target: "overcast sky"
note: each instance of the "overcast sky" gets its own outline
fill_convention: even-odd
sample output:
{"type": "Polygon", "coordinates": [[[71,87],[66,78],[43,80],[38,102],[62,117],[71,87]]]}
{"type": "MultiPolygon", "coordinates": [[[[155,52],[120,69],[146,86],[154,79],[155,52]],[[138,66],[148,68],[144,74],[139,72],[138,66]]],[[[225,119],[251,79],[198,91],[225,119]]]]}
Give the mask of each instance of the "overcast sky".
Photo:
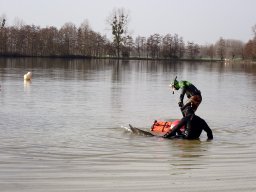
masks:
{"type": "Polygon", "coordinates": [[[203,45],[209,43],[215,43],[221,36],[225,39],[236,39],[246,42],[253,37],[252,32],[252,28],[256,23],[256,0],[0,0],[0,16],[6,15],[7,21],[7,25],[13,25],[16,17],[23,20],[25,24],[44,27],[49,26],[54,26],[59,28],[67,22],[72,22],[78,27],[86,18],[94,31],[104,34],[110,34],[106,20],[114,8],[123,8],[129,13],[130,19],[128,28],[132,36],[135,37],[139,35],[147,37],[156,33],[162,35],[177,33],[179,37],[183,37],[185,42],[190,41],[203,45]]]}

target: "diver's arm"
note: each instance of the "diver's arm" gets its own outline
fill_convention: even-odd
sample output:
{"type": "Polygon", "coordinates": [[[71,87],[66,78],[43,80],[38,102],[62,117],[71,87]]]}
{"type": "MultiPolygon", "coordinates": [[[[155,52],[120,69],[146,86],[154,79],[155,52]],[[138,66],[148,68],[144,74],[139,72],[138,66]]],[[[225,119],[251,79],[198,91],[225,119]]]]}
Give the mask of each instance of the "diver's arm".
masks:
{"type": "Polygon", "coordinates": [[[189,101],[188,103],[184,103],[186,104],[184,105],[181,107],[180,108],[182,112],[186,107],[191,106],[191,103],[189,101]]]}
{"type": "Polygon", "coordinates": [[[165,138],[169,138],[176,135],[176,132],[180,129],[185,125],[186,125],[186,124],[189,119],[188,117],[183,117],[178,124],[171,129],[172,130],[168,132],[164,135],[162,136],[165,138]]]}
{"type": "Polygon", "coordinates": [[[204,122],[203,130],[207,133],[208,140],[212,140],[213,139],[213,135],[212,131],[206,122],[203,120],[204,122]]]}
{"type": "Polygon", "coordinates": [[[207,133],[208,140],[212,140],[213,138],[212,129],[211,131],[210,127],[208,131],[206,131],[207,133]]]}
{"type": "Polygon", "coordinates": [[[180,96],[180,100],[179,103],[180,101],[183,105],[183,102],[184,96],[186,92],[186,88],[184,87],[182,87],[180,96]]]}

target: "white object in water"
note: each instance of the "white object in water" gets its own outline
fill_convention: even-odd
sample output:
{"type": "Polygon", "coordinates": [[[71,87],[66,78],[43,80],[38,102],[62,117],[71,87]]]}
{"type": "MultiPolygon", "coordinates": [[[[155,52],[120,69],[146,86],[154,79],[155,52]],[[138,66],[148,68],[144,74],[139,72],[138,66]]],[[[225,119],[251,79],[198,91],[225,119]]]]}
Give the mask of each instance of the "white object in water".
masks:
{"type": "Polygon", "coordinates": [[[32,72],[28,72],[28,73],[24,75],[24,80],[31,80],[32,78],[32,72]]]}

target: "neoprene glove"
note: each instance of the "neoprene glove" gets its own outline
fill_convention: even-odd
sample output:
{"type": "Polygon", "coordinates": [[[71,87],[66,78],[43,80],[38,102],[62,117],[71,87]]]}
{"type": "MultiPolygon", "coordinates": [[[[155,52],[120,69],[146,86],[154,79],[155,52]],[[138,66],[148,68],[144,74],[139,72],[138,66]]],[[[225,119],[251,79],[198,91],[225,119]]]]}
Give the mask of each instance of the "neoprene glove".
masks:
{"type": "Polygon", "coordinates": [[[164,138],[169,138],[176,135],[175,134],[175,133],[171,131],[168,132],[164,134],[166,135],[161,136],[164,138]]]}

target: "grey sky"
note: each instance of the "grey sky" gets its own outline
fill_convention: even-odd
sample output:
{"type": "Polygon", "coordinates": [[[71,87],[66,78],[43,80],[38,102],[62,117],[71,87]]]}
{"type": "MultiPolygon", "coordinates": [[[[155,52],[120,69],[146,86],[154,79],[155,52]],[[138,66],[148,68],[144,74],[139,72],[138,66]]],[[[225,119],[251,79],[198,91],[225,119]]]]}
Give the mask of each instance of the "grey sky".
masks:
{"type": "Polygon", "coordinates": [[[106,21],[106,19],[110,14],[114,8],[123,8],[128,11],[130,17],[129,30],[133,37],[139,35],[147,37],[155,33],[163,35],[169,33],[173,34],[177,33],[181,37],[183,37],[185,42],[190,41],[201,44],[214,43],[221,37],[228,39],[237,39],[246,42],[252,38],[252,26],[256,24],[256,0],[39,0],[0,0],[0,17],[4,14],[7,18],[7,25],[13,25],[15,18],[22,19],[25,24],[32,25],[32,24],[43,27],[52,26],[59,28],[67,22],[72,22],[78,27],[86,18],[94,31],[99,32],[103,35],[110,34],[106,21]]]}

